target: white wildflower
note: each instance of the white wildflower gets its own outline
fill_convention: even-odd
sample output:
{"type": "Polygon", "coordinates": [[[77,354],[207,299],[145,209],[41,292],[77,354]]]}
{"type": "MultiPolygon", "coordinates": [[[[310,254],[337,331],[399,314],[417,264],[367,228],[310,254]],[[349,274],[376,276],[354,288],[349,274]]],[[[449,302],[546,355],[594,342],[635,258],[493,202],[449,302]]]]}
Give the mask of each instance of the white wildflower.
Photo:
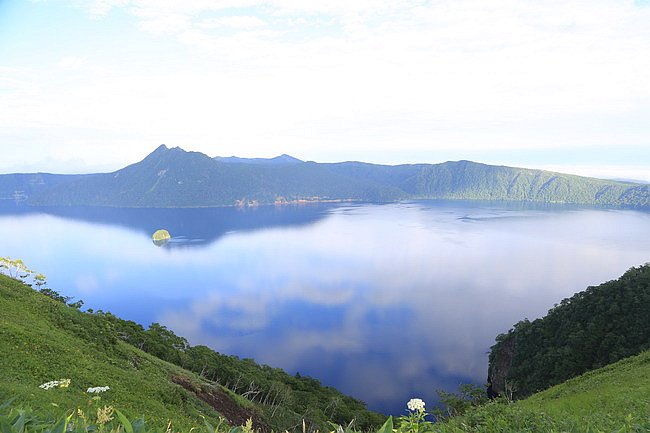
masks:
{"type": "Polygon", "coordinates": [[[89,393],[99,393],[104,392],[110,389],[110,387],[108,386],[105,386],[101,387],[92,387],[88,388],[86,392],[89,393]]]}
{"type": "Polygon", "coordinates": [[[38,387],[46,390],[48,390],[56,386],[58,386],[58,381],[49,381],[51,382],[46,382],[38,387]]]}
{"type": "Polygon", "coordinates": [[[424,401],[418,398],[412,398],[407,404],[407,406],[410,411],[424,411],[425,403],[424,401]]]}
{"type": "Polygon", "coordinates": [[[67,387],[71,384],[71,379],[59,379],[61,380],[56,380],[44,383],[38,387],[43,389],[48,390],[55,387],[67,387]]]}

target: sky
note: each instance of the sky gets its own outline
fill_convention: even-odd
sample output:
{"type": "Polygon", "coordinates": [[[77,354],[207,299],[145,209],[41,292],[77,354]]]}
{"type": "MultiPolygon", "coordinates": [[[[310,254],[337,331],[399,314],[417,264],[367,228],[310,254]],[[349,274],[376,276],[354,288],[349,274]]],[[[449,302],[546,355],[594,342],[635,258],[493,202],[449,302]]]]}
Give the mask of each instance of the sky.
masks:
{"type": "Polygon", "coordinates": [[[650,0],[39,0],[0,0],[0,173],[31,172],[77,173],[111,171],[140,160],[162,143],[215,156],[271,157],[286,153],[301,159],[328,162],[352,160],[391,164],[468,159],[485,163],[541,168],[592,176],[650,180],[650,0]]]}

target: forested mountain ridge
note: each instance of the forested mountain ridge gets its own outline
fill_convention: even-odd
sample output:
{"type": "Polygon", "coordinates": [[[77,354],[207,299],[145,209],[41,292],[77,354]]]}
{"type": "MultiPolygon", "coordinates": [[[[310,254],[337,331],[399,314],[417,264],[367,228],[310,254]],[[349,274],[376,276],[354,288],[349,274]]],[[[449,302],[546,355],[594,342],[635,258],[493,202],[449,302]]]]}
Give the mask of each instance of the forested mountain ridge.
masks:
{"type": "MultiPolygon", "coordinates": [[[[285,165],[264,165],[221,163],[199,152],[187,152],[179,148],[161,146],[143,160],[115,172],[90,176],[80,180],[58,185],[31,198],[29,205],[75,205],[145,207],[191,207],[281,203],[296,200],[310,200],[385,199],[384,195],[395,188],[378,188],[370,182],[360,179],[353,179],[331,172],[321,165],[313,162],[285,165]]],[[[387,198],[391,200],[399,198],[397,190],[387,198]]]]}
{"type": "Polygon", "coordinates": [[[519,397],[524,397],[589,371],[650,349],[650,264],[632,268],[619,278],[587,289],[561,301],[542,318],[531,322],[527,319],[518,322],[508,333],[497,336],[497,343],[490,349],[488,379],[495,392],[503,392],[509,383],[512,391],[519,397]]]}
{"type": "Polygon", "coordinates": [[[4,174],[0,175],[0,200],[8,199],[20,201],[32,196],[42,191],[52,187],[60,183],[63,183],[89,175],[72,175],[41,173],[17,173],[13,174],[4,174]]]}
{"type": "MultiPolygon", "coordinates": [[[[650,185],[598,179],[531,169],[489,165],[467,161],[446,162],[439,164],[408,164],[391,166],[356,162],[328,163],[303,162],[287,155],[271,159],[213,158],[198,152],[187,152],[179,148],[170,149],[162,145],[141,161],[111,173],[95,174],[72,179],[57,178],[60,182],[33,191],[25,196],[29,204],[37,206],[78,205],[126,207],[190,207],[277,204],[316,201],[364,201],[387,202],[405,199],[458,199],[527,201],[650,208],[650,185]]],[[[10,175],[0,175],[0,191],[21,188],[10,175]]]]}

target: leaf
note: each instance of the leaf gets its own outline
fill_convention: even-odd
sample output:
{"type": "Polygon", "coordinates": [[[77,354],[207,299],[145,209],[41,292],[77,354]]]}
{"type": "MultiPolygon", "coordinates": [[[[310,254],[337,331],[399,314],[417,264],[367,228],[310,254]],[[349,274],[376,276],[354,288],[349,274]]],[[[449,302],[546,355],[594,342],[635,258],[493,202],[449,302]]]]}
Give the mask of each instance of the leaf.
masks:
{"type": "Polygon", "coordinates": [[[135,433],[144,433],[145,431],[145,427],[144,416],[142,416],[132,424],[133,429],[135,433]]]}
{"type": "Polygon", "coordinates": [[[26,421],[26,415],[24,411],[21,411],[21,413],[19,417],[13,423],[13,431],[17,433],[23,433],[26,421]]]}
{"type": "Polygon", "coordinates": [[[119,418],[121,423],[124,427],[125,431],[128,433],[134,433],[133,427],[131,423],[119,410],[115,409],[115,411],[119,418]]]}
{"type": "Polygon", "coordinates": [[[211,424],[207,422],[208,421],[204,419],[204,423],[207,429],[207,432],[210,433],[215,433],[214,429],[211,424]]]}
{"type": "Polygon", "coordinates": [[[384,424],[376,433],[393,433],[393,423],[392,416],[390,416],[384,424]]]}
{"type": "Polygon", "coordinates": [[[14,432],[11,425],[4,419],[0,419],[0,433],[14,433],[14,432]]]}
{"type": "Polygon", "coordinates": [[[5,403],[0,404],[0,409],[4,409],[4,408],[9,406],[15,399],[17,397],[13,397],[4,402],[5,403]]]}
{"type": "Polygon", "coordinates": [[[50,433],[63,433],[66,431],[68,422],[70,418],[72,415],[68,417],[64,415],[61,418],[52,428],[49,432],[50,433]]]}

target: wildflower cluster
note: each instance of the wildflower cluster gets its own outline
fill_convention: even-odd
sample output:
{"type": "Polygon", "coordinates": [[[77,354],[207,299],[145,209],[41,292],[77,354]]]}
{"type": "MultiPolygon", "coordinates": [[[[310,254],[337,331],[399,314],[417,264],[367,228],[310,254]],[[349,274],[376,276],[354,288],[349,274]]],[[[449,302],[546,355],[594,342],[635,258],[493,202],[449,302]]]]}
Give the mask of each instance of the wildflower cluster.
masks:
{"type": "Polygon", "coordinates": [[[425,403],[424,401],[418,398],[412,398],[407,404],[407,408],[411,411],[424,411],[425,403]]]}
{"type": "Polygon", "coordinates": [[[111,406],[104,406],[104,408],[103,409],[99,408],[97,410],[97,423],[101,425],[102,425],[113,420],[114,419],[113,414],[115,409],[111,406]]]}
{"type": "Polygon", "coordinates": [[[420,433],[428,431],[432,423],[425,419],[427,415],[425,411],[425,402],[419,398],[412,398],[407,403],[408,413],[404,416],[398,418],[400,421],[400,426],[397,433],[420,433]]]}
{"type": "Polygon", "coordinates": [[[61,380],[56,380],[44,383],[38,387],[47,390],[57,387],[65,388],[69,386],[71,382],[71,379],[59,379],[61,380]]]}
{"type": "Polygon", "coordinates": [[[108,386],[103,386],[101,387],[89,387],[86,392],[89,393],[99,393],[104,392],[110,390],[110,387],[108,386]]]}

